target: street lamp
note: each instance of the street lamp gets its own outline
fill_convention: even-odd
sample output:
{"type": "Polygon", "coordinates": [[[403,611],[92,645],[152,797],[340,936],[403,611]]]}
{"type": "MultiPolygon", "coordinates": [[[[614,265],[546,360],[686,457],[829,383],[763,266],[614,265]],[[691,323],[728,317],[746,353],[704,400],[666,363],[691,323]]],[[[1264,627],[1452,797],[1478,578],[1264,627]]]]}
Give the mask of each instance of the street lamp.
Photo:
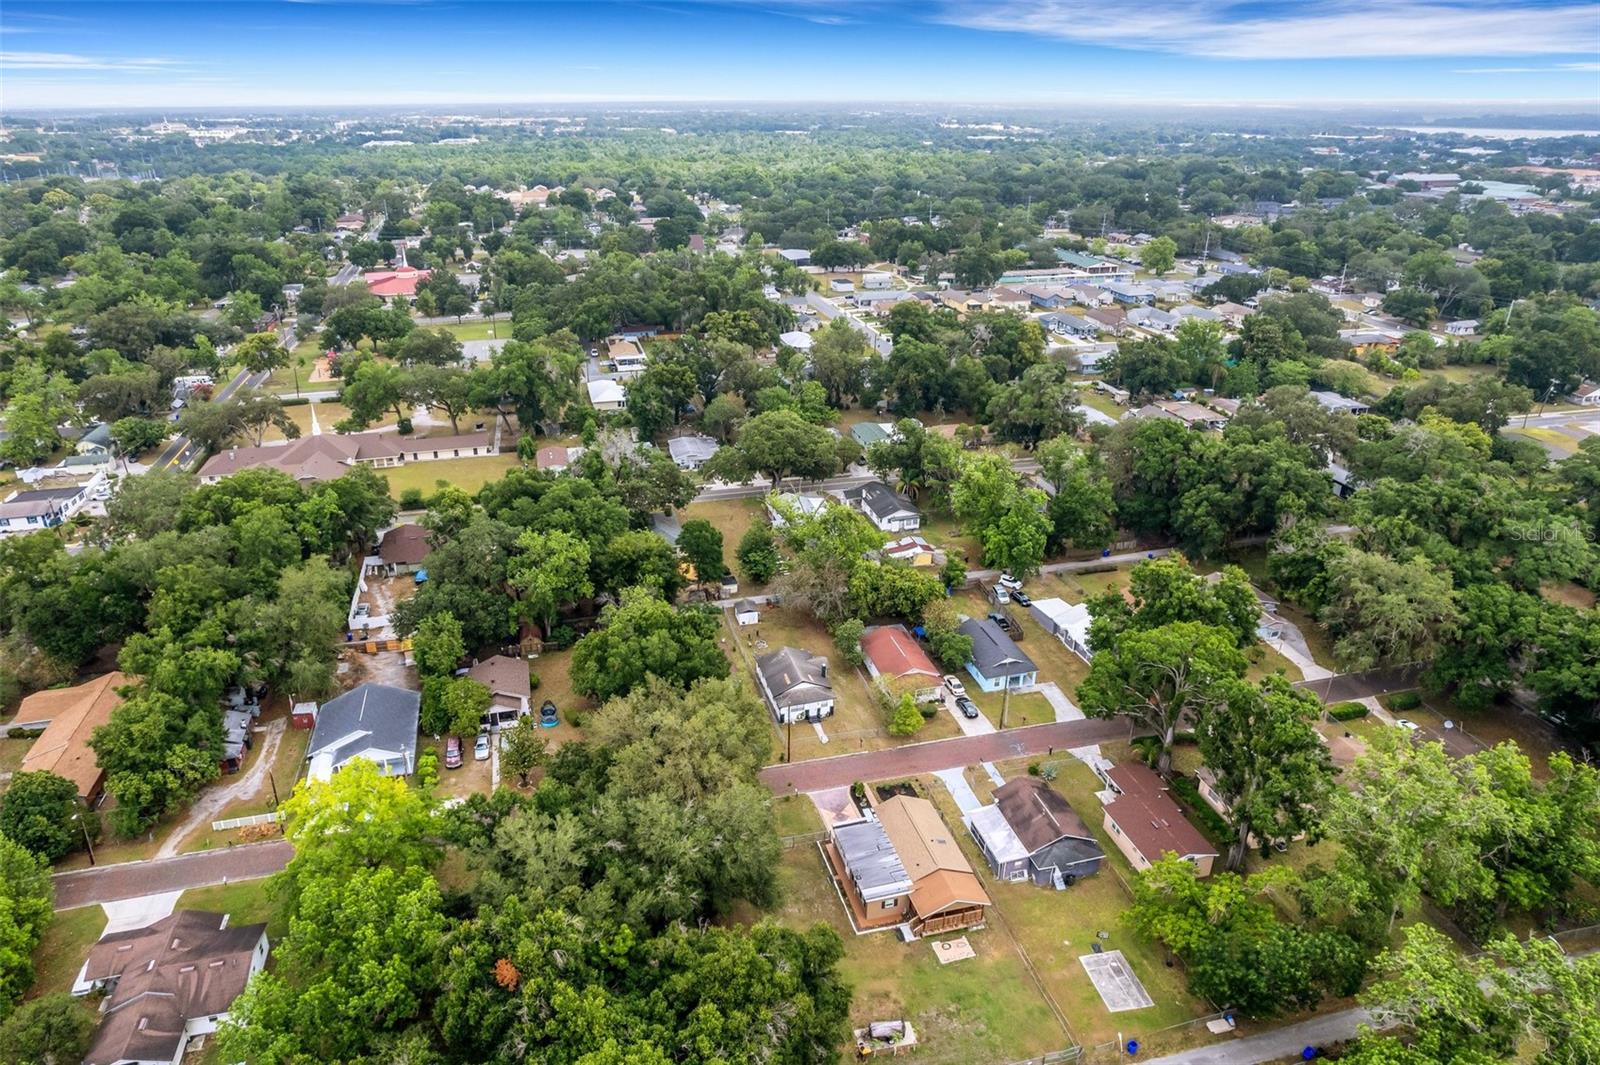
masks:
{"type": "Polygon", "coordinates": [[[72,814],[72,820],[78,822],[83,833],[91,867],[95,866],[96,862],[91,839],[87,829],[87,824],[83,817],[81,812],[72,814]]]}

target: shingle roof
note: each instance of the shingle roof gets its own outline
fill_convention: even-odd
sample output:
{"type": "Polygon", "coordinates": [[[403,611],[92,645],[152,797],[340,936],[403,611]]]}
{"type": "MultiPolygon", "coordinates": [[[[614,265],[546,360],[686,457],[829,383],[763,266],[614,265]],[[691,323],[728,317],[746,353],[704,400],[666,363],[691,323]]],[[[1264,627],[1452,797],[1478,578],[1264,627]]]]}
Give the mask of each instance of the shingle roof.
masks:
{"type": "Polygon", "coordinates": [[[321,705],[317,711],[315,727],[308,752],[309,759],[322,755],[331,760],[330,769],[340,768],[351,759],[373,750],[389,751],[414,750],[417,742],[420,693],[403,688],[370,682],[360,685],[321,705]]]}
{"type": "Polygon", "coordinates": [[[1036,665],[995,622],[987,618],[968,618],[959,625],[959,631],[973,639],[972,661],[984,677],[993,678],[1036,672],[1036,665]]]}
{"type": "Polygon", "coordinates": [[[83,1060],[88,1065],[107,1065],[122,1061],[172,1060],[182,1040],[186,1020],[226,1013],[249,980],[255,950],[265,932],[266,924],[228,926],[225,914],[184,909],[140,929],[109,933],[92,948],[85,969],[85,979],[97,982],[116,980],[103,1006],[104,1015],[93,1043],[83,1060]]]}
{"type": "Polygon", "coordinates": [[[1115,766],[1107,775],[1111,782],[1121,793],[1104,808],[1106,813],[1146,859],[1153,862],[1170,850],[1182,858],[1192,855],[1217,855],[1217,851],[1185,817],[1157,774],[1142,763],[1132,762],[1115,766]]]}
{"type": "Polygon", "coordinates": [[[881,481],[871,481],[844,489],[842,496],[848,502],[857,503],[863,508],[882,520],[887,520],[897,514],[909,512],[916,513],[915,508],[881,481]]]}
{"type": "Polygon", "coordinates": [[[1035,852],[1064,837],[1094,838],[1084,821],[1065,798],[1042,779],[1034,777],[1018,777],[994,790],[994,799],[1008,825],[1030,852],[1035,852]]]}
{"type": "Polygon", "coordinates": [[[262,467],[277,469],[300,481],[336,480],[358,462],[381,458],[394,458],[402,453],[401,441],[392,433],[359,433],[355,434],[322,434],[303,437],[287,444],[232,448],[212,456],[200,470],[202,478],[223,477],[244,469],[262,467]]]}
{"type": "Polygon", "coordinates": [[[862,652],[880,674],[891,677],[924,676],[937,678],[941,675],[932,660],[902,625],[888,625],[873,629],[861,639],[862,652]]]}
{"type": "Polygon", "coordinates": [[[990,900],[951,832],[931,802],[916,796],[898,795],[879,805],[877,811],[882,826],[912,882],[911,903],[918,915],[925,918],[957,904],[989,906],[990,900]]]}
{"type": "Polygon", "coordinates": [[[429,532],[421,526],[406,524],[397,526],[386,533],[380,544],[378,555],[386,562],[398,565],[419,565],[432,550],[428,540],[429,532]]]}
{"type": "Polygon", "coordinates": [[[758,657],[757,667],[768,690],[779,707],[786,707],[822,701],[833,698],[832,686],[827,677],[827,658],[797,648],[786,647],[758,657]]]}
{"type": "Polygon", "coordinates": [[[17,720],[38,720],[48,711],[52,719],[24,756],[21,769],[25,771],[49,771],[74,783],[80,796],[91,797],[98,791],[103,773],[88,742],[95,728],[108,722],[113,710],[123,702],[115,689],[128,683],[129,677],[115,671],[71,688],[37,694],[22,703],[17,720]]]}

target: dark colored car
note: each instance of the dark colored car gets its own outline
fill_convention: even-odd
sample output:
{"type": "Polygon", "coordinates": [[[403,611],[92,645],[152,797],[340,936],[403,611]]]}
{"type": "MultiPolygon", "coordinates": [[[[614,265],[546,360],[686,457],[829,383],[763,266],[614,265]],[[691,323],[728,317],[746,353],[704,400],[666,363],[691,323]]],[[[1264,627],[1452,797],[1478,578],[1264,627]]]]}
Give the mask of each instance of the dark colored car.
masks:
{"type": "Polygon", "coordinates": [[[462,750],[462,744],[459,738],[452,736],[447,739],[444,762],[445,768],[450,769],[456,769],[461,767],[463,763],[462,750]]]}
{"type": "Polygon", "coordinates": [[[1012,590],[1011,595],[1012,601],[1024,607],[1031,607],[1031,598],[1020,590],[1012,590]]]}
{"type": "Polygon", "coordinates": [[[551,700],[545,700],[539,710],[539,723],[541,727],[549,728],[558,726],[559,722],[557,707],[551,700]]]}
{"type": "Polygon", "coordinates": [[[960,697],[956,699],[956,704],[958,708],[965,717],[969,719],[977,719],[980,715],[978,707],[970,698],[964,697],[960,697]]]}

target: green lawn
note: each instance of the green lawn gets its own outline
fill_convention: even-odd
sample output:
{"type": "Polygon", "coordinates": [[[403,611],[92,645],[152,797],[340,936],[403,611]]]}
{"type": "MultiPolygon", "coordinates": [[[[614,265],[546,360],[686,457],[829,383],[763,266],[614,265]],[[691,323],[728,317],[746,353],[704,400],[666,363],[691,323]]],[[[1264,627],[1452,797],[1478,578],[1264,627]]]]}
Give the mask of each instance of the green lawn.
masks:
{"type": "Polygon", "coordinates": [[[457,324],[447,324],[439,327],[431,326],[423,328],[443,328],[460,340],[506,339],[511,337],[512,324],[510,320],[500,320],[498,321],[474,321],[457,324]]]}
{"type": "Polygon", "coordinates": [[[53,992],[64,992],[70,989],[85,961],[89,950],[102,934],[108,920],[100,906],[95,905],[58,912],[33,955],[35,979],[27,997],[36,997],[53,992]]]}
{"type": "Polygon", "coordinates": [[[699,519],[707,521],[722,533],[724,562],[740,579],[742,592],[748,593],[757,591],[764,587],[751,582],[737,561],[736,554],[741,539],[754,524],[767,522],[764,502],[760,497],[692,502],[676,514],[681,522],[699,519]]]}
{"type": "Polygon", "coordinates": [[[427,495],[434,493],[442,483],[457,486],[469,494],[475,493],[484,484],[501,478],[506,471],[521,463],[514,451],[495,455],[416,462],[377,471],[388,479],[391,495],[397,499],[406,488],[417,488],[427,495]]]}
{"type": "Polygon", "coordinates": [[[178,904],[180,908],[228,913],[231,925],[267,922],[269,940],[275,941],[287,932],[287,919],[282,904],[269,892],[269,879],[256,879],[234,883],[186,890],[181,896],[178,904]]]}

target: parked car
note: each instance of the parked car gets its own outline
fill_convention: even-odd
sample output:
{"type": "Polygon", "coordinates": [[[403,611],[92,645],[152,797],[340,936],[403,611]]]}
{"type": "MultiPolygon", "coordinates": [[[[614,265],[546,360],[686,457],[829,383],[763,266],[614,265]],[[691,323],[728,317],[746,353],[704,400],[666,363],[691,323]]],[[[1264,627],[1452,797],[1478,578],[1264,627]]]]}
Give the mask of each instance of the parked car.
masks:
{"type": "Polygon", "coordinates": [[[1024,607],[1030,607],[1032,602],[1031,598],[1019,589],[1011,591],[1011,597],[1012,601],[1024,607]]]}
{"type": "Polygon", "coordinates": [[[958,676],[952,674],[943,676],[943,683],[945,688],[953,695],[959,698],[965,697],[966,691],[964,684],[958,676]]]}
{"type": "Polygon", "coordinates": [[[479,761],[488,760],[491,753],[491,747],[489,735],[484,732],[480,732],[476,738],[474,746],[474,758],[479,761]]]}
{"type": "Polygon", "coordinates": [[[1396,726],[1408,731],[1418,731],[1420,726],[1415,722],[1405,718],[1397,718],[1395,721],[1396,726]]]}
{"type": "Polygon", "coordinates": [[[459,738],[453,736],[448,738],[446,743],[444,763],[446,769],[456,769],[461,767],[463,763],[461,742],[459,738]]]}
{"type": "Polygon", "coordinates": [[[1022,582],[1009,572],[1001,572],[998,581],[999,586],[1013,592],[1022,588],[1022,582]]]}
{"type": "Polygon", "coordinates": [[[539,723],[541,727],[550,728],[557,726],[559,722],[557,706],[550,700],[545,700],[539,708],[539,723]]]}
{"type": "Polygon", "coordinates": [[[1023,634],[1020,626],[1010,615],[1003,612],[991,612],[987,615],[989,620],[994,622],[1008,635],[1014,639],[1021,639],[1023,634]]]}
{"type": "Polygon", "coordinates": [[[971,699],[965,696],[957,697],[956,704],[963,716],[969,719],[977,719],[980,715],[979,709],[971,699]]]}

